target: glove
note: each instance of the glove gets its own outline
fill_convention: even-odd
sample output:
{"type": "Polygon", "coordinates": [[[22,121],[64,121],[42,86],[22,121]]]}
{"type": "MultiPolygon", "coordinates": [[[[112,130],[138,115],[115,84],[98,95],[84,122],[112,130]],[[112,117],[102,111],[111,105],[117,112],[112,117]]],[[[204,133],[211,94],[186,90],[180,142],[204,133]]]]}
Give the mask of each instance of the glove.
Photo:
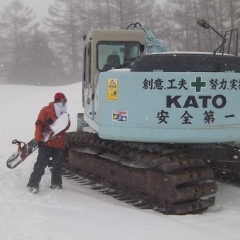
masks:
{"type": "Polygon", "coordinates": [[[43,148],[45,145],[44,141],[40,140],[39,142],[38,140],[38,148],[43,148]]]}
{"type": "Polygon", "coordinates": [[[54,119],[50,118],[46,120],[46,123],[49,125],[53,124],[53,120],[54,119]]]}

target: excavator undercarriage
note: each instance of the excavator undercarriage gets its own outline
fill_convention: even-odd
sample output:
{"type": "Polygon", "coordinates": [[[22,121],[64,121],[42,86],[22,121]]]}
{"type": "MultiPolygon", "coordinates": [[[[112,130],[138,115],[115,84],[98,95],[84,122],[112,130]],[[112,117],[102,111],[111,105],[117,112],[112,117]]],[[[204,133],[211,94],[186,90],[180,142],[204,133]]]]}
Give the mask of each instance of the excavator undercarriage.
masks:
{"type": "Polygon", "coordinates": [[[204,162],[201,158],[196,155],[190,153],[188,148],[177,148],[173,145],[163,145],[127,143],[122,143],[118,141],[100,139],[95,133],[84,132],[68,133],[68,140],[69,154],[66,168],[72,172],[76,172],[82,176],[95,181],[130,197],[135,198],[141,201],[141,205],[156,210],[165,214],[179,214],[199,213],[204,211],[214,204],[215,200],[214,194],[217,190],[213,172],[204,162]]]}

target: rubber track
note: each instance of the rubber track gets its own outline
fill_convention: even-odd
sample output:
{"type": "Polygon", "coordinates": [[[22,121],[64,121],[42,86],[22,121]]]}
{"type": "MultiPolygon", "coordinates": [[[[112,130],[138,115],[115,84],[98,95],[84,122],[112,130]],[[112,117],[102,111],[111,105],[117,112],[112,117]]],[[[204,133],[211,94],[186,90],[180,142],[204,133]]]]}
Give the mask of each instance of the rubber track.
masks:
{"type": "Polygon", "coordinates": [[[195,147],[193,146],[188,150],[192,153],[199,156],[203,159],[207,166],[211,168],[212,169],[214,173],[215,179],[221,182],[234,185],[240,187],[240,147],[236,142],[234,145],[228,144],[209,144],[206,146],[195,147]]]}
{"type": "Polygon", "coordinates": [[[69,151],[68,161],[67,165],[70,170],[101,184],[106,187],[120,193],[120,195],[125,196],[138,202],[141,206],[145,206],[159,211],[165,214],[181,214],[198,213],[207,210],[210,206],[214,205],[215,199],[213,195],[216,191],[216,186],[212,170],[207,167],[201,158],[190,155],[187,151],[176,149],[171,149],[164,147],[154,151],[151,146],[143,148],[142,144],[130,143],[122,143],[118,141],[104,140],[100,139],[95,133],[78,132],[76,133],[68,133],[67,140],[69,151]]]}

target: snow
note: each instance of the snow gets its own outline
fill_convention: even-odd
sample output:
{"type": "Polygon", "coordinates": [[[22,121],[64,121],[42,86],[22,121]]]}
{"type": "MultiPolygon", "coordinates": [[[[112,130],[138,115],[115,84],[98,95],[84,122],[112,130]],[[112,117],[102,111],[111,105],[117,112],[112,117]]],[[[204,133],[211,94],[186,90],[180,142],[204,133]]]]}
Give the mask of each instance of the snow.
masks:
{"type": "Polygon", "coordinates": [[[50,172],[47,168],[40,185],[40,192],[35,195],[28,192],[26,186],[38,152],[33,153],[27,160],[14,169],[7,169],[6,160],[17,148],[10,142],[15,139],[27,141],[33,138],[34,126],[39,110],[45,105],[52,101],[54,94],[59,91],[64,93],[68,99],[68,111],[71,117],[72,126],[69,131],[75,131],[77,127],[77,113],[83,111],[81,104],[81,83],[71,85],[58,87],[40,87],[17,85],[0,85],[0,108],[2,116],[0,120],[0,206],[0,240],[27,240],[31,239],[38,240],[111,240],[147,240],[155,240],[159,239],[170,240],[176,239],[181,240],[240,240],[240,188],[224,184],[218,183],[218,191],[216,195],[216,205],[208,209],[205,213],[197,215],[173,216],[168,216],[149,210],[141,210],[108,196],[87,188],[72,180],[63,178],[63,190],[53,190],[49,189],[50,179],[50,172]]]}

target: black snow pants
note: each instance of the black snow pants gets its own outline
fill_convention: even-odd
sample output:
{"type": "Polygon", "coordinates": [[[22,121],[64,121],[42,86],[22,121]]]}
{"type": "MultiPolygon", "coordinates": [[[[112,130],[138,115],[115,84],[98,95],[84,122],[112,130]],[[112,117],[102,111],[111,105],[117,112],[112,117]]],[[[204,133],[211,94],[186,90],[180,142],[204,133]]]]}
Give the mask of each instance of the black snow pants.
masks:
{"type": "Polygon", "coordinates": [[[45,173],[45,169],[48,165],[48,164],[51,159],[51,164],[52,168],[51,173],[52,173],[51,182],[51,186],[61,186],[62,184],[62,166],[64,158],[64,151],[65,150],[56,148],[45,146],[43,147],[38,149],[38,155],[36,163],[34,165],[33,171],[31,175],[27,186],[34,187],[39,187],[39,184],[41,180],[41,178],[44,174],[45,173]]]}

